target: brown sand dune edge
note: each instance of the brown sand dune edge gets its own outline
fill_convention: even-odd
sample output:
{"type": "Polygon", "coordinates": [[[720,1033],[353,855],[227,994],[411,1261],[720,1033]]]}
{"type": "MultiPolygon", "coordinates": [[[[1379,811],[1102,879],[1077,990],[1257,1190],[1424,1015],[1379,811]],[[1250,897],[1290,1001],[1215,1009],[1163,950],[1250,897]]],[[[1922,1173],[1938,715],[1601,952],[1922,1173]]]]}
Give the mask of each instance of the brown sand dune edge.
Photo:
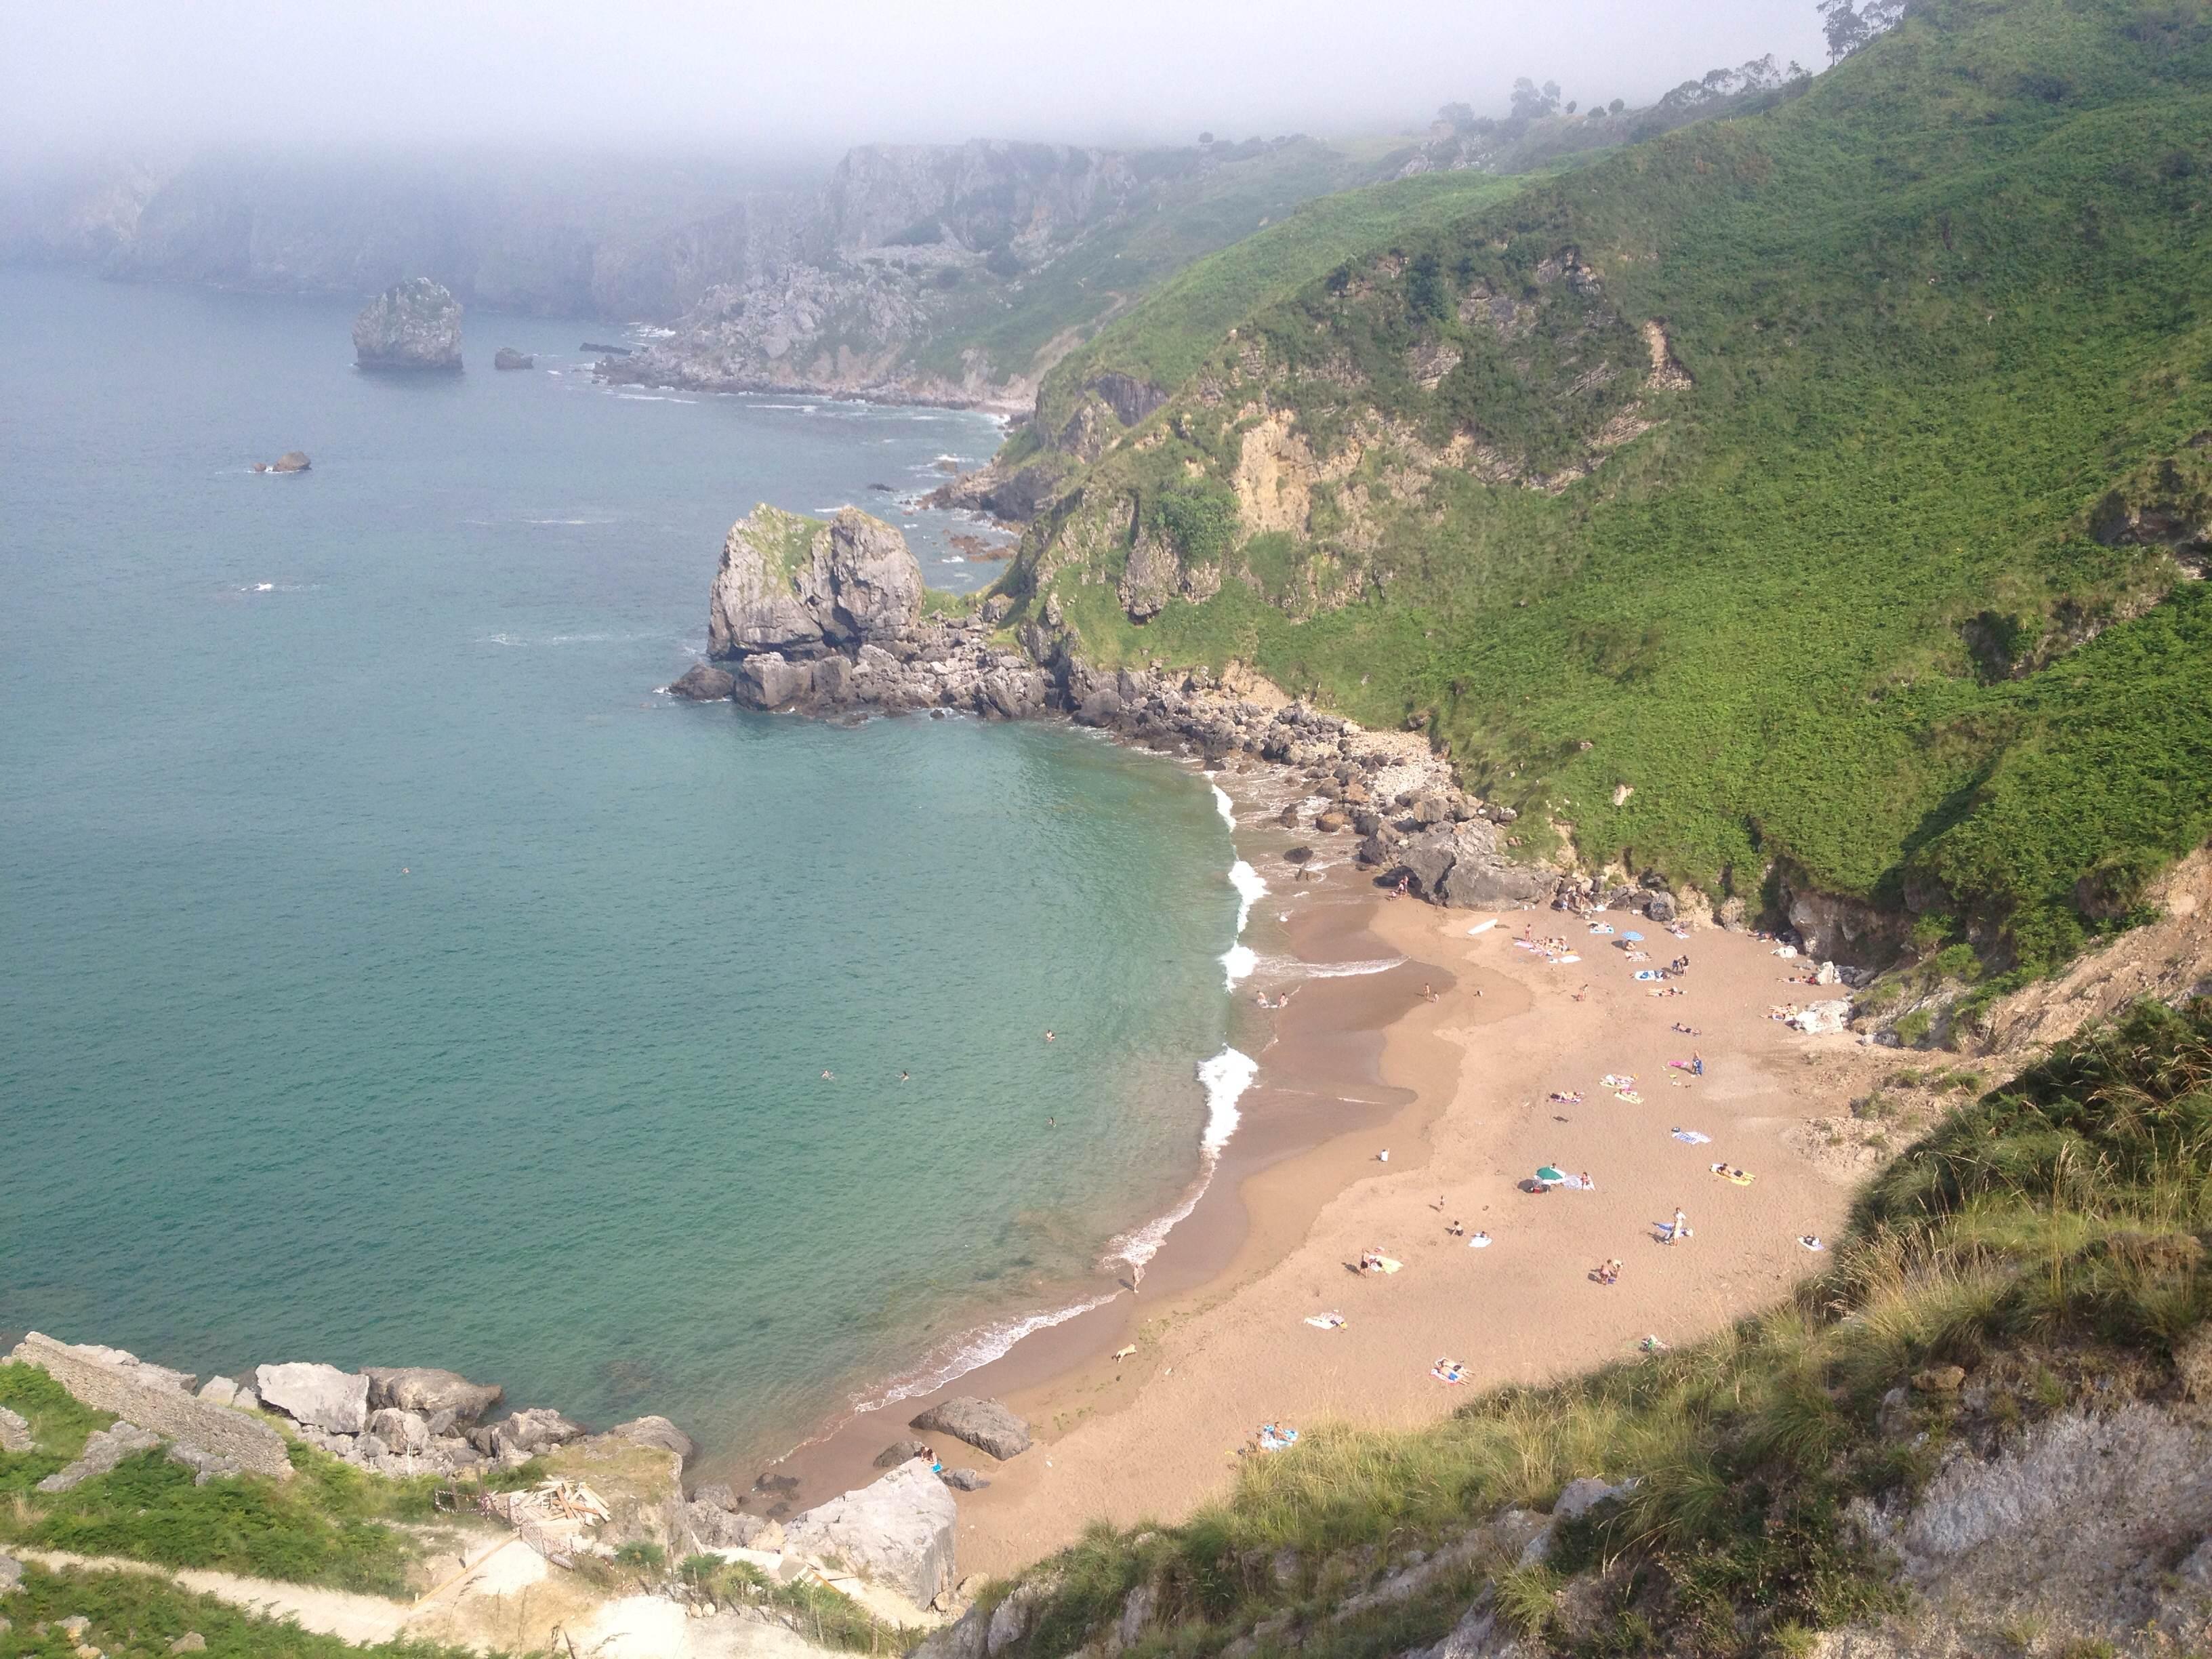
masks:
{"type": "MultiPolygon", "coordinates": [[[[1840,1227],[1849,1190],[1786,1144],[1784,1136],[1869,1088],[1897,1060],[1850,1036],[1805,1038],[1766,1017],[1772,1004],[1811,999],[1766,942],[1706,928],[1681,941],[1641,919],[1605,919],[1650,934],[1653,957],[1692,957],[1684,997],[1653,998],[1610,941],[1557,911],[1510,912],[1476,935],[1482,915],[1365,897],[1312,912],[1312,926],[1343,927],[1346,912],[1409,961],[1407,968],[1345,985],[1348,1002],[1406,1006],[1406,979],[1430,978],[1439,999],[1421,998],[1382,1033],[1379,1080],[1411,1100],[1395,1115],[1243,1175],[1235,1191],[1244,1231],[1226,1267],[1195,1287],[1146,1283],[1141,1307],[1112,1304],[1137,1353],[1117,1364],[1097,1350],[1047,1379],[1004,1379],[1008,1401],[1033,1422],[1041,1443],[961,1504],[963,1571],[1007,1573],[1073,1541],[1089,1521],[1178,1520],[1231,1484],[1240,1447],[1261,1423],[1408,1425],[1435,1420],[1488,1384],[1541,1382],[1632,1354],[1644,1335],[1690,1341],[1775,1298],[1819,1262],[1797,1240],[1840,1227]],[[1545,1163],[1591,1176],[1595,1190],[1526,1195],[1515,1184],[1545,1163]],[[1555,965],[1514,945],[1522,928],[1567,938],[1581,961],[1555,965]],[[1364,1278],[1348,1269],[1370,1247],[1403,1262],[1402,1272],[1364,1278]],[[1464,1362],[1468,1384],[1449,1387],[1429,1375],[1440,1357],[1464,1362]],[[1677,1247],[1656,1237],[1679,1205],[1694,1235],[1677,1247]],[[1633,1074],[1640,1104],[1598,1086],[1607,1073],[1633,1074]],[[1624,1263],[1616,1284],[1593,1283],[1589,1270],[1613,1257],[1624,1263]],[[1454,1220],[1494,1240],[1480,1250],[1446,1231],[1454,1220]],[[1742,1187],[1709,1172],[1717,1159],[1753,1175],[1742,1187]],[[1344,1328],[1322,1331],[1304,1322],[1322,1311],[1342,1314],[1344,1328]],[[1678,1126],[1711,1135],[1709,1146],[1675,1140],[1678,1126]],[[1705,1077],[1668,1068],[1697,1053],[1705,1077]],[[1551,1091],[1583,1094],[1579,1105],[1550,1101],[1551,1091]]],[[[1303,1034],[1293,1020],[1262,1056],[1261,1085],[1293,1089],[1309,1048],[1340,1048],[1362,1022],[1341,1002],[1303,1034]]]]}

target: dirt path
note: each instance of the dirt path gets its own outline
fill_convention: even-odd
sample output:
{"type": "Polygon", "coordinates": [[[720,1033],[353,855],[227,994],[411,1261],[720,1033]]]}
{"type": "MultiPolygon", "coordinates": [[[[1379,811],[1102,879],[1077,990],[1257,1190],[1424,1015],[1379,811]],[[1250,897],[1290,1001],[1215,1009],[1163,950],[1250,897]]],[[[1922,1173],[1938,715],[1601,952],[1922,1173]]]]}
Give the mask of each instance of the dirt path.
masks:
{"type": "Polygon", "coordinates": [[[85,1556],[63,1552],[14,1547],[9,1553],[21,1560],[53,1570],[70,1568],[105,1571],[132,1571],[167,1577],[185,1588],[270,1617],[295,1619],[302,1628],[359,1644],[385,1643],[400,1633],[415,1609],[410,1605],[369,1595],[239,1576],[203,1569],[170,1569],[125,1559],[85,1556]]]}

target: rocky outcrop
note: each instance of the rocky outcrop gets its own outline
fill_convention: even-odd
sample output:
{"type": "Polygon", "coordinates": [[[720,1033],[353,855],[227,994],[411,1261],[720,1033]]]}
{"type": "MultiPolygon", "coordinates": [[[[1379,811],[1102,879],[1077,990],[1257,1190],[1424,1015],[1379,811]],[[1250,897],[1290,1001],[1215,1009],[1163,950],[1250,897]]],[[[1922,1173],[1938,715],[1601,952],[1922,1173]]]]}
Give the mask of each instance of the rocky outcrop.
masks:
{"type": "Polygon", "coordinates": [[[944,1401],[912,1419],[910,1426],[926,1431],[949,1434],[1003,1461],[1020,1455],[1033,1444],[1025,1422],[998,1401],[963,1396],[944,1401]]]}
{"type": "Polygon", "coordinates": [[[255,463],[252,471],[258,474],[290,475],[311,471],[312,461],[304,452],[295,450],[287,452],[273,462],[255,463]]]}
{"type": "Polygon", "coordinates": [[[368,1366],[363,1372],[369,1384],[368,1403],[372,1409],[393,1408],[429,1418],[448,1413],[450,1422],[472,1422],[500,1403],[505,1395],[500,1385],[475,1383],[450,1370],[421,1367],[393,1368],[368,1366]]]}
{"type": "Polygon", "coordinates": [[[522,352],[513,348],[502,346],[496,350],[494,360],[495,370],[507,372],[528,370],[534,368],[534,355],[522,352]]]}
{"type": "Polygon", "coordinates": [[[86,1480],[111,1472],[126,1458],[161,1446],[161,1437],[121,1419],[106,1429],[94,1431],[88,1437],[81,1455],[73,1462],[38,1483],[38,1491],[56,1494],[70,1491],[86,1480]]]}
{"type": "Polygon", "coordinates": [[[953,1589],[957,1505],[944,1485],[917,1461],[903,1464],[870,1486],[846,1493],[799,1516],[786,1526],[786,1553],[840,1563],[863,1577],[893,1589],[918,1607],[927,1607],[953,1589]]]}
{"type": "Polygon", "coordinates": [[[519,1411],[504,1419],[471,1430],[466,1438],[486,1455],[520,1460],[584,1437],[588,1431],[581,1425],[551,1408],[534,1407],[519,1411]]]}
{"type": "Polygon", "coordinates": [[[88,1345],[73,1346],[33,1331],[8,1355],[10,1362],[39,1366],[83,1404],[124,1417],[146,1431],[213,1452],[246,1470],[283,1480],[292,1473],[283,1439],[267,1422],[190,1394],[191,1375],[141,1361],[125,1351],[88,1345]]]}
{"type": "Polygon", "coordinates": [[[337,1434],[359,1434],[368,1428],[370,1379],[366,1375],[343,1372],[336,1367],[311,1361],[260,1365],[256,1371],[256,1388],[264,1404],[283,1412],[301,1425],[337,1434]]]}
{"type": "Polygon", "coordinates": [[[715,657],[774,653],[808,657],[899,637],[913,628],[921,617],[923,585],[919,566],[897,530],[854,508],[843,508],[827,525],[763,505],[733,526],[726,540],[710,601],[709,653],[715,657]]]}
{"type": "Polygon", "coordinates": [[[0,1406],[0,1453],[21,1454],[33,1450],[35,1441],[27,1420],[14,1411],[0,1406]]]}
{"type": "Polygon", "coordinates": [[[462,367],[460,306],[445,288],[426,277],[416,276],[396,284],[364,307],[355,321],[352,335],[358,366],[369,368],[457,370],[462,367]]]}
{"type": "Polygon", "coordinates": [[[726,701],[733,696],[736,685],[735,678],[728,671],[704,663],[695,665],[667,688],[669,695],[684,700],[701,702],[726,701]]]}

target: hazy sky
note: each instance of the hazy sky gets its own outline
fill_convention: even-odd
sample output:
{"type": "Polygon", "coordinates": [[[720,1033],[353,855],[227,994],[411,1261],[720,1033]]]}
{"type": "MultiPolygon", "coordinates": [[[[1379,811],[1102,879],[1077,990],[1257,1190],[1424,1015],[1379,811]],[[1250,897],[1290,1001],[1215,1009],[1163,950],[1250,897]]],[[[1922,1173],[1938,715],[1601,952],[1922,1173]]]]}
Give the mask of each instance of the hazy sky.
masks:
{"type": "Polygon", "coordinates": [[[973,0],[960,5],[859,0],[787,0],[775,5],[694,0],[314,0],[292,6],[258,0],[0,0],[0,143],[15,154],[114,144],[371,140],[659,144],[684,140],[790,153],[868,140],[938,141],[981,136],[1106,140],[1401,130],[1453,98],[1498,110],[1515,75],[1559,79],[1569,98],[1645,101],[1684,78],[1768,52],[1815,65],[1824,62],[1813,0],[1114,0],[1077,7],[1048,0],[973,0]]]}

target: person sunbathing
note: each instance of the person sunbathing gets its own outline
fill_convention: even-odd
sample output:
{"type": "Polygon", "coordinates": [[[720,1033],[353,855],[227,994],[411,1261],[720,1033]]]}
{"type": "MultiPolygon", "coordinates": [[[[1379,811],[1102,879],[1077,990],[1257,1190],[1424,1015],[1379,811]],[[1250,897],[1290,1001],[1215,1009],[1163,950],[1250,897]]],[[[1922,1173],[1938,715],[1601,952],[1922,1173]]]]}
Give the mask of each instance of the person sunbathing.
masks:
{"type": "Polygon", "coordinates": [[[1462,1222],[1455,1219],[1447,1224],[1447,1234],[1455,1237],[1465,1237],[1466,1231],[1462,1222]]]}

